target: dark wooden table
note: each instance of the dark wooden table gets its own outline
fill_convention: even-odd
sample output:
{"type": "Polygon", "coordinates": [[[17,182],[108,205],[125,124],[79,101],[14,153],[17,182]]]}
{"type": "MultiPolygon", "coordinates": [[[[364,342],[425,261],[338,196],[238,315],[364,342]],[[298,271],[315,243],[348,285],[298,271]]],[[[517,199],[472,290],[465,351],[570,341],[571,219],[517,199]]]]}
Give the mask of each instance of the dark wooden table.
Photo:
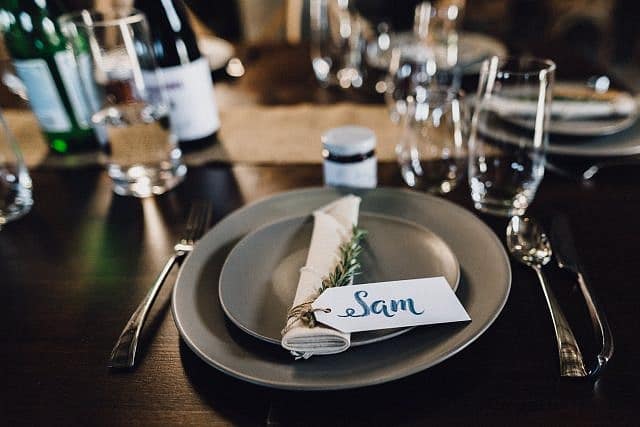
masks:
{"type": "MultiPolygon", "coordinates": [[[[270,424],[295,425],[505,425],[528,424],[565,425],[637,425],[640,390],[638,323],[640,253],[636,240],[640,234],[640,168],[624,167],[603,171],[592,183],[584,184],[547,174],[530,212],[545,219],[555,210],[569,215],[579,250],[594,288],[609,316],[617,350],[608,368],[597,381],[559,379],[554,334],[542,293],[533,272],[513,262],[513,287],[507,305],[493,326],[467,349],[436,367],[394,383],[357,390],[319,393],[285,392],[259,387],[230,378],[205,364],[182,343],[168,309],[170,286],[164,288],[145,328],[141,364],[132,372],[108,372],[105,362],[115,339],[170,254],[173,242],[180,234],[191,199],[206,197],[214,201],[215,221],[248,202],[284,190],[323,184],[321,166],[257,166],[215,164],[190,169],[186,182],[172,192],[153,199],[140,200],[112,195],[107,174],[95,167],[72,170],[33,169],[35,207],[29,215],[0,231],[0,317],[1,363],[0,425],[259,425],[270,424]]],[[[306,59],[296,49],[272,48],[251,53],[247,75],[240,81],[219,83],[222,103],[226,96],[247,96],[267,104],[296,102],[306,97],[323,103],[342,96],[317,90],[306,59]],[[285,59],[290,66],[284,70],[274,65],[285,59]]],[[[576,328],[587,355],[592,357],[595,348],[580,293],[561,272],[550,269],[553,285],[576,328]]],[[[380,181],[382,185],[403,186],[395,164],[381,164],[380,181]]],[[[464,185],[446,198],[471,209],[468,186],[464,185]]],[[[506,220],[479,215],[503,239],[506,220]]]]}

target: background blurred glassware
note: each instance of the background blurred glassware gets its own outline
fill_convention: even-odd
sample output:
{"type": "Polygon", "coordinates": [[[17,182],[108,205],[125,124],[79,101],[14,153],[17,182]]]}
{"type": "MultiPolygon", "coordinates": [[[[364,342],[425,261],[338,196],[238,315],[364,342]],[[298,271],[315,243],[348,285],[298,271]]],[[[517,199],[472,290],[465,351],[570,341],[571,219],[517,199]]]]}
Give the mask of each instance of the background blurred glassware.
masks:
{"type": "Polygon", "coordinates": [[[467,122],[461,93],[446,89],[433,89],[428,91],[424,88],[418,88],[420,102],[409,102],[407,113],[404,117],[402,135],[396,149],[402,177],[410,187],[435,193],[443,194],[452,191],[461,180],[466,171],[467,161],[466,139],[467,133],[467,122]]]}
{"type": "Polygon", "coordinates": [[[452,68],[458,65],[459,53],[458,45],[459,39],[459,27],[462,20],[465,4],[465,0],[442,0],[434,3],[428,2],[423,2],[417,5],[415,9],[414,20],[414,33],[418,39],[428,45],[433,47],[437,63],[440,69],[445,69],[452,68]]]}
{"type": "Polygon", "coordinates": [[[463,63],[461,56],[459,27],[461,23],[465,4],[465,0],[442,0],[434,3],[424,2],[417,4],[414,15],[414,34],[418,40],[432,49],[437,71],[434,77],[434,84],[460,90],[464,69],[468,64],[463,63]]]}
{"type": "Polygon", "coordinates": [[[376,93],[385,94],[387,89],[386,80],[389,70],[393,48],[398,41],[399,34],[392,32],[389,24],[383,21],[376,26],[376,30],[374,36],[367,40],[363,61],[366,72],[366,78],[365,83],[371,86],[376,93]]]}
{"type": "MultiPolygon", "coordinates": [[[[401,119],[406,113],[410,102],[424,102],[416,98],[419,88],[426,88],[430,86],[436,74],[437,68],[433,52],[431,48],[419,42],[413,42],[393,49],[389,71],[386,83],[385,101],[388,107],[391,120],[395,123],[399,123],[401,119]]],[[[422,91],[420,96],[424,96],[426,92],[422,91]]]]}
{"type": "MultiPolygon", "coordinates": [[[[448,0],[440,2],[434,6],[431,2],[421,2],[415,7],[413,32],[390,35],[391,55],[380,55],[376,59],[380,64],[389,57],[389,73],[384,85],[386,102],[389,108],[391,120],[397,124],[406,112],[407,101],[416,96],[416,88],[421,87],[449,88],[455,91],[459,90],[463,71],[458,65],[458,36],[457,29],[462,15],[463,1],[448,0]]],[[[367,59],[371,63],[374,50],[368,48],[367,59]]],[[[381,53],[382,49],[378,48],[376,52],[381,53]]]]}
{"type": "Polygon", "coordinates": [[[175,136],[171,131],[169,119],[169,103],[158,73],[145,17],[135,10],[124,16],[84,10],[80,12],[61,16],[60,21],[65,35],[71,43],[75,52],[82,52],[88,46],[90,53],[90,72],[82,73],[85,90],[92,92],[102,101],[98,110],[93,113],[93,123],[106,125],[109,143],[107,167],[116,194],[143,197],[165,193],[183,180],[187,170],[181,159],[182,155],[175,136]]]}
{"type": "Polygon", "coordinates": [[[22,101],[28,102],[27,90],[23,82],[18,78],[8,60],[2,60],[1,71],[2,75],[0,79],[2,83],[8,90],[11,93],[18,96],[22,101]]]}
{"type": "MultiPolygon", "coordinates": [[[[416,42],[420,42],[433,48],[440,46],[434,53],[438,54],[438,60],[443,62],[441,68],[447,63],[451,66],[456,66],[458,57],[459,27],[461,23],[465,4],[465,0],[445,0],[434,3],[428,2],[418,3],[414,10],[413,25],[413,31],[404,30],[398,31],[385,21],[378,23],[374,35],[368,39],[365,57],[367,64],[373,67],[388,70],[391,59],[391,52],[393,48],[416,42]]],[[[366,36],[373,31],[366,31],[366,36]]]]}
{"type": "Polygon", "coordinates": [[[530,58],[505,58],[492,57],[483,63],[469,141],[469,179],[474,206],[481,211],[503,216],[522,215],[532,201],[544,174],[545,155],[548,144],[548,127],[555,69],[553,61],[530,58]],[[532,122],[531,130],[515,125],[513,120],[526,118],[532,122]]]}
{"type": "Polygon", "coordinates": [[[1,112],[0,113],[0,228],[8,222],[17,219],[29,212],[33,203],[32,194],[32,182],[26,167],[19,147],[13,135],[9,129],[1,112]]]}
{"type": "Polygon", "coordinates": [[[353,87],[358,88],[362,86],[363,82],[362,60],[365,47],[365,40],[363,36],[363,29],[366,25],[365,21],[359,15],[349,0],[310,0],[310,15],[311,55],[313,70],[318,80],[323,87],[337,85],[343,88],[353,87]]]}

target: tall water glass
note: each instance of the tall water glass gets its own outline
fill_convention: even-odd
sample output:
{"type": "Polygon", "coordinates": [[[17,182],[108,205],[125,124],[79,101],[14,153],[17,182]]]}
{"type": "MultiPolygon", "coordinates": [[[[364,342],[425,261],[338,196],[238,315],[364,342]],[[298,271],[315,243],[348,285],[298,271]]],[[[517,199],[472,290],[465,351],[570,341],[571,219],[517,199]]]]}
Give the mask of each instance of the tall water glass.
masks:
{"type": "Polygon", "coordinates": [[[474,206],[481,211],[503,216],[522,215],[531,203],[544,174],[545,155],[548,144],[548,126],[555,67],[553,61],[528,58],[505,58],[493,57],[483,62],[475,109],[472,121],[469,142],[469,179],[474,206]]]}
{"type": "Polygon", "coordinates": [[[83,72],[85,90],[95,92],[102,104],[92,117],[93,123],[106,125],[109,144],[107,163],[108,172],[113,182],[113,189],[116,194],[143,197],[164,193],[182,181],[186,173],[175,135],[171,131],[169,119],[169,102],[161,83],[149,37],[147,22],[142,12],[133,11],[123,16],[107,15],[99,12],[85,11],[62,16],[60,20],[64,34],[69,39],[80,62],[86,51],[91,52],[87,72],[83,72]]]}
{"type": "Polygon", "coordinates": [[[396,149],[397,156],[403,179],[410,187],[435,193],[444,194],[453,190],[464,176],[467,163],[466,148],[466,127],[465,112],[460,93],[445,89],[432,89],[428,91],[424,88],[419,90],[418,98],[422,98],[422,102],[410,102],[404,120],[402,135],[396,149]],[[424,90],[424,95],[419,93],[424,90]]]}
{"type": "Polygon", "coordinates": [[[343,88],[356,87],[361,87],[363,83],[362,60],[365,47],[365,40],[362,34],[364,21],[353,7],[354,0],[310,0],[310,26],[312,67],[317,78],[322,86],[337,85],[343,88]]]}
{"type": "Polygon", "coordinates": [[[2,114],[0,112],[0,228],[8,222],[16,219],[26,214],[30,209],[33,203],[32,196],[32,183],[23,159],[21,152],[15,139],[7,126],[2,114]]]}

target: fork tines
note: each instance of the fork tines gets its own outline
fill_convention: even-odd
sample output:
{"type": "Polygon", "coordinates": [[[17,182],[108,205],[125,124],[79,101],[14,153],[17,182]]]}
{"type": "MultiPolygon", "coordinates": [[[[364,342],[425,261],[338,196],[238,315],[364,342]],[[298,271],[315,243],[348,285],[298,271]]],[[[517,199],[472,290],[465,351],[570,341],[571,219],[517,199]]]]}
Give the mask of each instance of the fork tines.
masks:
{"type": "Polygon", "coordinates": [[[212,212],[212,205],[210,201],[200,200],[193,201],[193,203],[188,216],[185,233],[185,241],[192,243],[201,236],[207,229],[211,220],[212,212]]]}

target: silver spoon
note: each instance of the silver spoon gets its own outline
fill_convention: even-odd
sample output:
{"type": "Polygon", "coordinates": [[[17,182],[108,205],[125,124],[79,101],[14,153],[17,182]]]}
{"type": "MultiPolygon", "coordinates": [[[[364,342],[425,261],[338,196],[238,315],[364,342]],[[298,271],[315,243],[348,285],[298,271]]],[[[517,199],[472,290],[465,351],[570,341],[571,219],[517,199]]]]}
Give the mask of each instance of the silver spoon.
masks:
{"type": "Polygon", "coordinates": [[[550,261],[552,253],[551,246],[545,233],[533,218],[515,216],[511,219],[508,225],[506,235],[507,246],[512,256],[517,260],[534,269],[541,283],[553,323],[557,341],[560,363],[560,374],[564,377],[583,377],[587,376],[581,352],[569,324],[560,307],[542,271],[542,267],[550,261]]]}

